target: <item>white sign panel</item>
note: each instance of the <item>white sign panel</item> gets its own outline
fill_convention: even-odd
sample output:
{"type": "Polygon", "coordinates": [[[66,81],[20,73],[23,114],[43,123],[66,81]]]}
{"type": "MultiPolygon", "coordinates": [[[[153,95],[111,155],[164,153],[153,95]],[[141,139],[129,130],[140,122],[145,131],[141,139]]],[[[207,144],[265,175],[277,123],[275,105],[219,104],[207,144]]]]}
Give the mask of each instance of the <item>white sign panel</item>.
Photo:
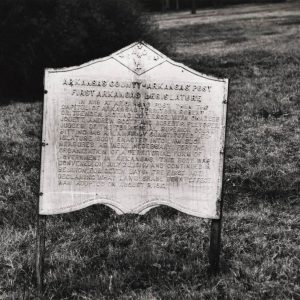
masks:
{"type": "Polygon", "coordinates": [[[144,213],[157,205],[167,205],[192,215],[207,218],[219,218],[219,203],[221,194],[228,80],[215,78],[201,74],[179,63],[175,62],[145,43],[135,43],[107,57],[93,61],[80,66],[61,69],[46,69],[45,74],[45,90],[43,124],[43,140],[39,213],[46,215],[70,212],[98,203],[107,205],[119,213],[144,213]]]}

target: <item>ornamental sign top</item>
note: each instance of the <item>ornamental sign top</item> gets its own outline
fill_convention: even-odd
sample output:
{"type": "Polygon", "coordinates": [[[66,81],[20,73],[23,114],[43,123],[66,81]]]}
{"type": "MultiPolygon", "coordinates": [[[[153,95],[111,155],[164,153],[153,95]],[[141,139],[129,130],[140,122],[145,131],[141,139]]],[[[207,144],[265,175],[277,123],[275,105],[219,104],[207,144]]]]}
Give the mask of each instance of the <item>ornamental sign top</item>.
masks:
{"type": "Polygon", "coordinates": [[[164,55],[147,46],[146,44],[142,43],[136,43],[124,50],[122,50],[113,55],[116,60],[138,75],[140,75],[155,67],[165,61],[164,55]]]}

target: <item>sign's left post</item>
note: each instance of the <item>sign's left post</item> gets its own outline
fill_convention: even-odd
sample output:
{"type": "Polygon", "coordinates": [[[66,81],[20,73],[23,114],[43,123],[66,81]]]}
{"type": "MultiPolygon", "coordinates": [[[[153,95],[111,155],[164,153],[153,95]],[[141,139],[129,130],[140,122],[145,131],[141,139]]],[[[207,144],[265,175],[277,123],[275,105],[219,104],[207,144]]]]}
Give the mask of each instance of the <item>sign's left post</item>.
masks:
{"type": "Polygon", "coordinates": [[[47,78],[47,71],[45,71],[44,80],[44,90],[43,113],[42,137],[41,148],[41,161],[40,184],[40,189],[39,198],[37,202],[37,208],[36,213],[37,211],[36,224],[36,254],[35,265],[36,283],[37,293],[38,299],[42,299],[44,291],[44,261],[45,251],[46,229],[46,215],[40,214],[40,198],[43,194],[42,187],[42,182],[43,162],[44,154],[43,156],[44,149],[47,144],[43,139],[45,131],[45,102],[47,98],[48,91],[46,86],[47,78]]]}
{"type": "Polygon", "coordinates": [[[37,219],[36,245],[36,263],[35,267],[36,271],[36,280],[38,297],[41,298],[43,295],[44,287],[43,289],[44,279],[44,262],[45,246],[46,224],[46,216],[38,214],[37,219]]]}

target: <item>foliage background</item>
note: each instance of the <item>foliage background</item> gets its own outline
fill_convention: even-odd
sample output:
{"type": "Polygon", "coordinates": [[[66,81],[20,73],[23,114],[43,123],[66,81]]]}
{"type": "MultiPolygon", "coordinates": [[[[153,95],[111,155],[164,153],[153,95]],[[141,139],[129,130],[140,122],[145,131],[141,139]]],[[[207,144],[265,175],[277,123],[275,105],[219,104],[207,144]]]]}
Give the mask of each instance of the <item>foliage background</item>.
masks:
{"type": "MultiPolygon", "coordinates": [[[[161,40],[157,41],[157,37],[153,32],[153,23],[145,16],[144,10],[160,11],[163,6],[163,0],[51,0],[0,0],[0,66],[0,101],[7,101],[8,96],[11,99],[22,96],[28,100],[42,96],[44,67],[59,67],[77,65],[90,60],[108,55],[130,43],[139,40],[144,40],[161,49],[166,49],[161,40]]],[[[228,4],[250,2],[246,0],[231,0],[215,1],[205,0],[203,1],[196,1],[197,7],[219,6],[228,4]]],[[[180,9],[188,9],[191,4],[191,0],[180,0],[180,9]]],[[[175,9],[175,0],[170,0],[170,9],[175,9]]],[[[263,0],[268,1],[276,2],[276,0],[263,0]]]]}
{"type": "Polygon", "coordinates": [[[0,97],[6,97],[21,96],[29,98],[33,95],[41,95],[43,80],[44,67],[63,67],[80,64],[90,60],[108,55],[134,41],[142,39],[156,45],[150,23],[144,15],[138,2],[133,0],[3,0],[0,3],[0,66],[0,97]]]}

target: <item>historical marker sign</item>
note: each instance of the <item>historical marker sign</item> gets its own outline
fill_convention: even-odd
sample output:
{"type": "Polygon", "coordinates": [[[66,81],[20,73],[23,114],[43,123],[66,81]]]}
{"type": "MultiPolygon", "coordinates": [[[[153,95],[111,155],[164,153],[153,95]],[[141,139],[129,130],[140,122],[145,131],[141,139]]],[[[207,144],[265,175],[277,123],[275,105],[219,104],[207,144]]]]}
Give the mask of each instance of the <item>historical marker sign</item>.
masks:
{"type": "Polygon", "coordinates": [[[60,69],[47,69],[45,73],[45,88],[43,134],[43,141],[39,213],[43,215],[71,212],[96,203],[106,204],[119,213],[143,213],[158,205],[167,205],[192,215],[207,218],[218,219],[221,193],[227,98],[228,80],[210,77],[199,73],[179,63],[175,62],[145,43],[134,43],[110,56],[75,67],[60,69]]]}

